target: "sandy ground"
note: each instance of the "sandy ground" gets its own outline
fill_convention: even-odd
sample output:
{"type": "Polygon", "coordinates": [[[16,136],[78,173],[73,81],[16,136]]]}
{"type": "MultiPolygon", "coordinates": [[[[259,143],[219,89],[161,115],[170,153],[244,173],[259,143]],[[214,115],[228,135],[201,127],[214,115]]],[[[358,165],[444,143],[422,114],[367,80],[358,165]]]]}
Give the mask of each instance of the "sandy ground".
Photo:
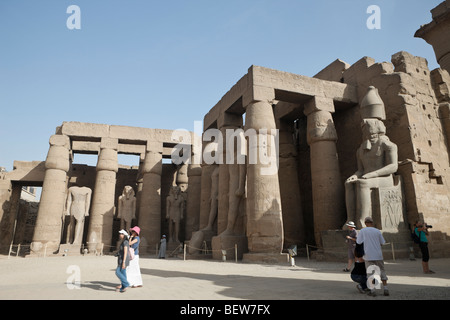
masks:
{"type": "Polygon", "coordinates": [[[430,260],[430,266],[437,274],[427,275],[422,273],[420,260],[385,261],[390,293],[388,297],[383,296],[380,289],[378,297],[371,297],[358,292],[348,273],[343,272],[344,263],[308,261],[304,258],[296,258],[296,266],[285,265],[253,264],[204,260],[196,260],[140,258],[140,266],[144,284],[142,288],[129,289],[124,293],[115,292],[115,287],[119,282],[115,275],[116,258],[112,256],[94,256],[31,258],[9,258],[2,256],[0,260],[0,273],[2,277],[0,284],[0,299],[60,299],[110,300],[116,299],[197,300],[226,300],[230,299],[277,300],[321,299],[332,300],[368,300],[450,299],[450,259],[440,259],[430,260]],[[73,284],[79,274],[79,286],[73,284]]]}

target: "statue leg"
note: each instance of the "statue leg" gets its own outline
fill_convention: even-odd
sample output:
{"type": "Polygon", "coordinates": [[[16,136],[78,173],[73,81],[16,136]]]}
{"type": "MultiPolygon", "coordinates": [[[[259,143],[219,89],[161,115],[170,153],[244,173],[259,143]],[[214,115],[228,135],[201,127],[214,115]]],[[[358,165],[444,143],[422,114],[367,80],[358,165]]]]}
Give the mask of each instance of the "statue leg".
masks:
{"type": "Polygon", "coordinates": [[[364,225],[364,219],[369,216],[372,216],[372,208],[371,189],[374,188],[390,187],[393,186],[393,179],[391,175],[386,177],[378,177],[370,179],[359,179],[357,182],[357,206],[356,211],[360,221],[362,228],[364,225]]]}
{"type": "Polygon", "coordinates": [[[67,234],[66,243],[68,244],[72,244],[74,240],[75,234],[75,225],[76,221],[73,215],[71,215],[70,218],[69,227],[68,225],[67,234]]]}
{"type": "Polygon", "coordinates": [[[229,206],[227,218],[227,226],[226,230],[222,234],[224,235],[229,234],[233,234],[234,227],[239,211],[239,205],[241,197],[236,195],[239,187],[239,165],[235,164],[229,164],[229,173],[230,177],[228,194],[229,192],[229,206]]]}
{"type": "Polygon", "coordinates": [[[218,203],[217,196],[213,196],[213,197],[210,202],[211,207],[210,208],[209,216],[208,221],[208,225],[203,229],[201,230],[209,231],[207,230],[212,230],[215,219],[216,221],[218,207],[218,203]]]}
{"type": "Polygon", "coordinates": [[[169,219],[169,242],[173,242],[174,241],[173,228],[173,220],[171,219],[169,219]]]}
{"type": "MultiPolygon", "coordinates": [[[[356,198],[355,196],[356,192],[355,183],[346,182],[345,185],[345,197],[346,203],[347,217],[347,221],[352,221],[356,223],[356,198]]],[[[346,231],[347,227],[345,226],[344,226],[346,231]]]]}
{"type": "Polygon", "coordinates": [[[81,244],[82,235],[83,231],[84,223],[84,219],[83,219],[79,221],[77,220],[75,220],[76,226],[75,224],[74,237],[73,244],[81,244]]]}
{"type": "Polygon", "coordinates": [[[177,221],[173,224],[175,224],[175,230],[174,234],[175,232],[174,239],[175,237],[174,241],[177,243],[179,243],[179,229],[180,223],[181,222],[177,221]]]}
{"type": "Polygon", "coordinates": [[[361,228],[365,226],[364,221],[365,218],[371,216],[371,207],[372,205],[370,193],[370,183],[367,182],[367,180],[359,179],[357,183],[357,191],[356,218],[356,222],[360,224],[356,226],[361,228]]]}

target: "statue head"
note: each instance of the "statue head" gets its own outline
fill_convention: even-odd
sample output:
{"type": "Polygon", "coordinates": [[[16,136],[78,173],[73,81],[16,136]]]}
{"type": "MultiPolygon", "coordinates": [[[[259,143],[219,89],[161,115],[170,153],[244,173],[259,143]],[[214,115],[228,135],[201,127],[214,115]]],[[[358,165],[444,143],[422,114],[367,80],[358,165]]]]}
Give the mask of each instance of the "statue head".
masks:
{"type": "Polygon", "coordinates": [[[130,186],[125,186],[123,190],[123,191],[122,195],[126,197],[128,199],[135,196],[135,193],[132,187],[130,186]]]}
{"type": "Polygon", "coordinates": [[[360,109],[362,119],[366,119],[370,118],[373,119],[386,120],[385,107],[383,102],[380,96],[379,97],[378,89],[373,86],[369,86],[368,90],[366,94],[361,102],[360,109]]]}
{"type": "Polygon", "coordinates": [[[170,192],[175,198],[176,199],[177,199],[181,192],[181,188],[178,186],[176,185],[171,187],[170,192]]]}
{"type": "Polygon", "coordinates": [[[361,126],[362,126],[363,140],[366,141],[368,140],[372,144],[376,143],[382,135],[383,136],[384,136],[386,132],[386,128],[383,122],[377,119],[363,119],[361,126]]]}

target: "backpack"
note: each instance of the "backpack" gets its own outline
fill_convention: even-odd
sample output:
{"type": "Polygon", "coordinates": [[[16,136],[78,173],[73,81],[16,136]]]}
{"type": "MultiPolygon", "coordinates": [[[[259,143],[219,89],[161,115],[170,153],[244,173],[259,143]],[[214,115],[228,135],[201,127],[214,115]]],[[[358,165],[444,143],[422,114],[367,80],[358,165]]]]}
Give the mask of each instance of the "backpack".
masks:
{"type": "Polygon", "coordinates": [[[419,235],[416,234],[415,229],[414,230],[411,234],[411,237],[414,243],[419,244],[421,242],[420,239],[420,232],[422,231],[419,231],[419,235]]]}
{"type": "Polygon", "coordinates": [[[355,256],[359,257],[357,258],[363,257],[365,253],[364,250],[364,244],[362,243],[360,244],[356,243],[355,248],[355,256]]]}

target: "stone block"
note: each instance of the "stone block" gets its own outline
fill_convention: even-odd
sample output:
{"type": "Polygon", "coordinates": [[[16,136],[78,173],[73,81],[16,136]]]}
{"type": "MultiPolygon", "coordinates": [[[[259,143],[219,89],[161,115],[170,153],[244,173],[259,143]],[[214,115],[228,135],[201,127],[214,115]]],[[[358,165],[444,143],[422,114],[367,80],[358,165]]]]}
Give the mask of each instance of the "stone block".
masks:
{"type": "Polygon", "coordinates": [[[82,254],[81,249],[81,245],[73,244],[61,244],[59,247],[58,255],[71,256],[77,256],[82,254]]]}
{"type": "Polygon", "coordinates": [[[237,259],[240,260],[243,258],[244,253],[248,252],[247,247],[247,237],[243,235],[220,235],[215,237],[212,237],[212,241],[213,259],[222,260],[223,254],[222,250],[226,251],[226,260],[236,260],[236,255],[235,251],[237,248],[237,259]]]}

